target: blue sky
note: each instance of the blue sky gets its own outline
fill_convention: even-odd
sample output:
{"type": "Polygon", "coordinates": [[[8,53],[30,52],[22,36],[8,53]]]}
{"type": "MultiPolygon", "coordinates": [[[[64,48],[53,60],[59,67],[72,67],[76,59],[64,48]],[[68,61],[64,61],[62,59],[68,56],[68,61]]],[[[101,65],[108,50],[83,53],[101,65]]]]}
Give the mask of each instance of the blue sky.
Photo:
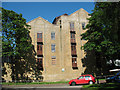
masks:
{"type": "Polygon", "coordinates": [[[12,10],[19,14],[22,13],[23,15],[23,19],[24,17],[27,21],[27,22],[32,20],[38,17],[39,16],[47,20],[48,20],[51,24],[55,17],[56,17],[66,13],[70,15],[72,13],[80,9],[81,8],[85,9],[88,13],[91,13],[94,8],[94,2],[3,2],[2,5],[3,8],[10,10],[12,10]]]}

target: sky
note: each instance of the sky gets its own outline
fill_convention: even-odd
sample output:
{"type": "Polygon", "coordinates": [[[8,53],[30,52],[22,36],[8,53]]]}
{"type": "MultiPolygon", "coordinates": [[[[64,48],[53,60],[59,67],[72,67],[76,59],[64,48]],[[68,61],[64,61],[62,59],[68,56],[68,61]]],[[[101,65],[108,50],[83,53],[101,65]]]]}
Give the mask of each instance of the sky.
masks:
{"type": "Polygon", "coordinates": [[[2,2],[2,7],[8,10],[12,10],[19,14],[21,13],[26,20],[28,22],[40,16],[41,17],[47,20],[51,23],[52,23],[55,18],[56,17],[57,17],[63,14],[67,13],[69,15],[74,12],[80,9],[81,8],[85,9],[88,13],[92,13],[91,9],[92,11],[94,8],[94,2],[2,2]]]}

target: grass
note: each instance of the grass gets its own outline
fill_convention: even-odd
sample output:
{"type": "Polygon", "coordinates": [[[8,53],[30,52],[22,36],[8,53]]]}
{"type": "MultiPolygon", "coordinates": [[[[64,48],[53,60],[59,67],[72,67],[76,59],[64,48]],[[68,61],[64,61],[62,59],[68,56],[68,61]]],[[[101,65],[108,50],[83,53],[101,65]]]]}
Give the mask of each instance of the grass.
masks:
{"type": "Polygon", "coordinates": [[[83,88],[86,88],[90,90],[120,90],[120,83],[104,83],[102,84],[98,84],[88,85],[84,85],[83,88]]]}
{"type": "Polygon", "coordinates": [[[69,82],[70,81],[59,81],[55,82],[34,82],[28,83],[30,82],[22,83],[24,82],[15,83],[11,82],[7,83],[2,83],[2,85],[24,85],[37,84],[65,84],[69,82]]]}
{"type": "MultiPolygon", "coordinates": [[[[25,83],[21,82],[16,83],[12,82],[7,82],[9,83],[4,82],[1,84],[6,85],[28,85],[32,84],[30,85],[35,84],[68,84],[70,82],[68,81],[59,81],[55,82],[23,82],[25,83]]],[[[99,79],[99,81],[102,80],[106,80],[104,79],[99,79]]]]}

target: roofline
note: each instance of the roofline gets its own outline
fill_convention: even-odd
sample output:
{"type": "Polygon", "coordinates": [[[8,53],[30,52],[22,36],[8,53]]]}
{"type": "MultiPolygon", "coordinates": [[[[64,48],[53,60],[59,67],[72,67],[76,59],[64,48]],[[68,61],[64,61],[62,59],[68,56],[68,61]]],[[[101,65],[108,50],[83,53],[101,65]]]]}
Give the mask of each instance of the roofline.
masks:
{"type": "Polygon", "coordinates": [[[57,17],[53,20],[52,24],[56,24],[56,21],[60,18],[62,17],[60,16],[68,16],[68,14],[64,13],[66,14],[61,15],[57,17]]]}
{"type": "Polygon", "coordinates": [[[71,15],[66,14],[66,13],[57,17],[55,17],[55,18],[52,23],[51,23],[45,19],[39,16],[38,17],[27,22],[27,24],[33,21],[34,20],[38,19],[39,18],[43,19],[44,20],[50,24],[55,25],[59,18],[61,18],[61,16],[70,16],[75,13],[79,12],[79,10],[84,10],[88,15],[89,13],[87,11],[82,8],[80,8],[80,9],[70,14],[71,15]]]}
{"type": "Polygon", "coordinates": [[[39,16],[36,18],[32,19],[32,20],[27,22],[27,24],[39,18],[40,18],[49,23],[49,24],[53,24],[51,23],[47,20],[39,16]]]}
{"type": "Polygon", "coordinates": [[[85,9],[81,8],[78,10],[77,10],[69,15],[67,14],[66,13],[60,16],[56,17],[55,18],[52,23],[52,24],[56,24],[57,20],[62,16],[70,16],[74,14],[75,13],[79,12],[80,10],[84,10],[85,12],[85,13],[89,14],[85,9]]]}

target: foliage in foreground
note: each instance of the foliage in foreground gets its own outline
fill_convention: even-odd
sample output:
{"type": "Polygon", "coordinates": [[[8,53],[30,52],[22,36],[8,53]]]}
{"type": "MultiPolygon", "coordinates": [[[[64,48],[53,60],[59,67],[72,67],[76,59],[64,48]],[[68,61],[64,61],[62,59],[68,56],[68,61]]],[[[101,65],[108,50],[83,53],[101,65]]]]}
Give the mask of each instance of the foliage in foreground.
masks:
{"type": "MultiPolygon", "coordinates": [[[[110,67],[111,69],[116,67],[115,66],[114,62],[116,59],[120,60],[120,28],[119,24],[120,20],[120,2],[96,2],[95,5],[93,12],[93,13],[90,14],[91,17],[87,20],[89,20],[89,22],[86,27],[87,31],[80,36],[82,36],[82,40],[86,40],[87,41],[81,48],[86,51],[86,56],[87,56],[89,60],[89,58],[93,57],[95,58],[90,60],[94,60],[90,62],[95,62],[97,67],[100,68],[98,71],[102,70],[106,69],[106,63],[111,60],[112,60],[110,67]],[[89,55],[94,55],[90,57],[89,56],[89,55]],[[102,68],[103,65],[103,69],[102,68]]],[[[87,66],[86,64],[86,67],[89,67],[89,62],[87,66]]],[[[85,62],[87,62],[86,60],[85,62]]]]}
{"type": "Polygon", "coordinates": [[[19,79],[22,79],[26,77],[22,74],[25,73],[26,71],[30,71],[30,68],[33,67],[34,67],[35,63],[35,59],[34,54],[35,56],[34,47],[32,44],[32,41],[30,35],[29,36],[30,30],[29,32],[30,27],[31,26],[27,25],[26,21],[27,20],[22,17],[22,14],[18,14],[15,12],[11,10],[7,10],[2,8],[2,54],[3,68],[2,73],[3,75],[8,73],[7,71],[6,73],[6,68],[4,68],[4,63],[5,63],[9,64],[9,68],[13,69],[12,70],[12,72],[11,76],[13,80],[19,80],[18,77],[22,77],[19,79]]]}

